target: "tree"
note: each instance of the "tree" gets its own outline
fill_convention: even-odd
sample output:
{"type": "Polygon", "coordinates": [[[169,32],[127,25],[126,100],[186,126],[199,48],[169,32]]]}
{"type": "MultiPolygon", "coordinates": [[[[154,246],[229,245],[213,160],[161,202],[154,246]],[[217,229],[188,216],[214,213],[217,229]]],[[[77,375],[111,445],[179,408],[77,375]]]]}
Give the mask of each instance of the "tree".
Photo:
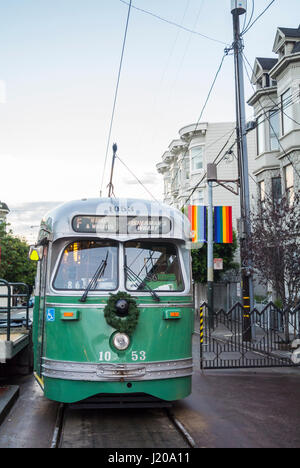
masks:
{"type": "Polygon", "coordinates": [[[14,236],[11,230],[6,233],[7,225],[5,224],[0,224],[0,278],[10,282],[22,282],[28,284],[31,288],[34,286],[36,270],[36,264],[28,259],[29,246],[26,241],[14,236]]]}
{"type": "MultiPolygon", "coordinates": [[[[223,271],[215,271],[214,278],[216,282],[220,281],[224,272],[231,270],[237,270],[240,266],[234,262],[234,256],[236,251],[238,247],[237,241],[237,237],[235,232],[233,232],[233,244],[214,244],[214,258],[223,258],[223,271]]],[[[197,283],[207,283],[207,244],[204,244],[203,248],[192,251],[192,264],[193,280],[197,283]]]]}
{"type": "Polygon", "coordinates": [[[263,283],[269,282],[284,308],[290,308],[295,306],[300,297],[300,191],[291,199],[284,197],[278,201],[274,201],[267,196],[264,203],[258,207],[257,211],[253,213],[251,222],[252,228],[252,233],[248,245],[248,251],[249,257],[256,272],[263,283]]]}

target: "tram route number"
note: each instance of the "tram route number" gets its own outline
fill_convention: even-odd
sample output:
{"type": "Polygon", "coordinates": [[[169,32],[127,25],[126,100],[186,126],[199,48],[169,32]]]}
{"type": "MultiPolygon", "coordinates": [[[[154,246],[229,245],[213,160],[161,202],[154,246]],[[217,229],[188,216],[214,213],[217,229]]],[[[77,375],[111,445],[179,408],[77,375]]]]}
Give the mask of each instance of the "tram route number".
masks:
{"type": "MultiPolygon", "coordinates": [[[[131,360],[134,361],[145,361],[147,356],[145,351],[132,351],[131,354],[131,360]]],[[[102,362],[104,361],[107,362],[111,361],[112,357],[112,356],[111,352],[107,351],[108,352],[102,352],[102,350],[99,354],[99,361],[102,362]]]]}

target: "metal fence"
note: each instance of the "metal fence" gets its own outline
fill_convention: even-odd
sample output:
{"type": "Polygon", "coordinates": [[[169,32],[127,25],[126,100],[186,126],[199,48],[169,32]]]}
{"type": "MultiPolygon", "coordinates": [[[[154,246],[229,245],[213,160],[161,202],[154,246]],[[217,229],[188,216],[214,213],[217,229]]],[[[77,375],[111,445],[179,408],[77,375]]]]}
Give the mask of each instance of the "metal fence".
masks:
{"type": "Polygon", "coordinates": [[[30,327],[29,310],[29,303],[30,295],[29,286],[23,283],[10,283],[0,278],[0,288],[5,290],[6,294],[0,294],[0,299],[1,303],[0,308],[0,330],[4,331],[6,334],[7,341],[10,341],[12,328],[26,328],[28,331],[30,327]],[[22,317],[17,316],[21,312],[22,317]],[[18,304],[20,300],[22,304],[18,304]],[[25,317],[23,316],[25,311],[25,317]]]}
{"type": "Polygon", "coordinates": [[[299,365],[293,361],[293,343],[300,339],[300,308],[280,310],[274,303],[270,302],[260,311],[254,309],[246,314],[251,316],[246,322],[244,318],[244,310],[242,304],[237,303],[227,312],[222,309],[215,313],[209,314],[208,307],[205,302],[200,308],[200,364],[202,369],[246,368],[261,367],[287,367],[299,365]]]}

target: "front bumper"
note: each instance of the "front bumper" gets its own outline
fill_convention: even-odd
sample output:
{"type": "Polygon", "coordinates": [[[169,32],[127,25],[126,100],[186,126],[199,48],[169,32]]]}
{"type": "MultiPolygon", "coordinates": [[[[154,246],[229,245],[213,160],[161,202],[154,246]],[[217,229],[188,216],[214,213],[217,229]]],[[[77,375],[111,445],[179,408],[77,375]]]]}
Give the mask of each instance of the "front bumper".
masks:
{"type": "Polygon", "coordinates": [[[59,361],[43,358],[42,371],[43,377],[58,379],[77,381],[104,382],[148,381],[151,380],[172,379],[191,376],[193,373],[193,358],[168,361],[123,364],[103,363],[85,363],[65,361],[59,361]]]}

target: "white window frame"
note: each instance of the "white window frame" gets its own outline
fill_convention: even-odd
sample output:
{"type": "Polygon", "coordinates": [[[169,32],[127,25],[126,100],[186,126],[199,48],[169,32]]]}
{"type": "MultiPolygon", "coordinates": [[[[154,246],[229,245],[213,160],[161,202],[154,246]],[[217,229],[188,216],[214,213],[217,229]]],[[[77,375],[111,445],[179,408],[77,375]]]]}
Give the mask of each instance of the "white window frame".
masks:
{"type": "Polygon", "coordinates": [[[183,161],[184,173],[184,177],[185,181],[189,181],[191,176],[191,172],[190,169],[191,169],[190,165],[190,161],[189,157],[185,157],[183,161]]]}
{"type": "Polygon", "coordinates": [[[289,88],[284,92],[283,93],[282,92],[280,106],[281,104],[281,128],[282,136],[286,135],[287,134],[292,131],[294,127],[291,118],[293,118],[293,99],[292,90],[293,89],[289,88]]]}
{"type": "Polygon", "coordinates": [[[259,182],[259,200],[262,206],[264,204],[266,197],[266,191],[265,180],[263,180],[259,182]]]}
{"type": "Polygon", "coordinates": [[[203,206],[204,205],[204,201],[205,197],[204,189],[198,189],[193,196],[193,205],[203,206]],[[200,198],[200,192],[202,196],[200,198]]]}
{"type": "Polygon", "coordinates": [[[269,130],[269,143],[270,151],[278,151],[279,149],[280,128],[280,116],[278,110],[274,110],[276,111],[270,111],[268,112],[269,130]],[[277,133],[273,131],[276,130],[274,123],[274,119],[272,123],[272,118],[273,120],[275,116],[278,120],[277,121],[277,133]]]}
{"type": "Polygon", "coordinates": [[[257,118],[257,155],[263,154],[266,150],[266,142],[265,127],[265,123],[266,117],[265,119],[264,113],[257,118]]]}
{"type": "Polygon", "coordinates": [[[284,167],[284,179],[285,189],[286,195],[290,205],[294,204],[295,194],[295,188],[294,186],[295,182],[294,169],[292,164],[288,164],[288,165],[284,167]],[[289,175],[288,171],[291,171],[289,175]],[[290,175],[290,178],[287,176],[290,175]]]}
{"type": "Polygon", "coordinates": [[[199,145],[195,145],[189,148],[190,162],[191,174],[197,173],[203,171],[204,167],[204,151],[205,145],[201,144],[197,144],[199,145]],[[197,148],[198,149],[200,149],[201,147],[202,153],[202,168],[198,168],[194,169],[193,162],[194,159],[196,158],[192,156],[192,154],[193,150],[197,148]]]}

